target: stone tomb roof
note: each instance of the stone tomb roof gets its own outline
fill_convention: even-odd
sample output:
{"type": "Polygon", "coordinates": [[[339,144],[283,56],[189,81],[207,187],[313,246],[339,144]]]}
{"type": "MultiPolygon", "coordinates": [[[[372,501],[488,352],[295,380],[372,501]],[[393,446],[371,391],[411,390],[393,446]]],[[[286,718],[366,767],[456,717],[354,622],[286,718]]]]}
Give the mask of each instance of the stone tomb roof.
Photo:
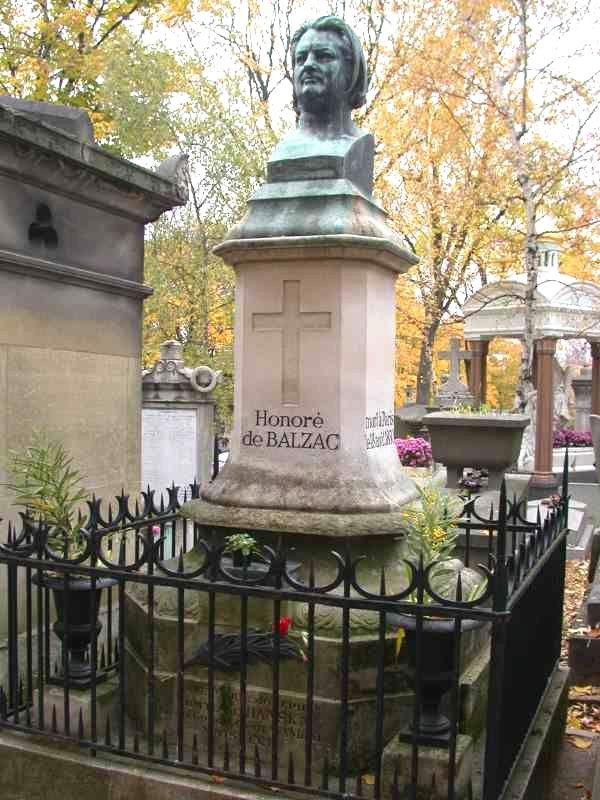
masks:
{"type": "Polygon", "coordinates": [[[95,144],[90,119],[84,111],[65,106],[21,100],[0,95],[0,171],[4,174],[42,187],[51,186],[53,191],[57,191],[57,180],[50,173],[60,166],[62,193],[92,205],[114,209],[137,220],[147,222],[156,219],[163,212],[187,201],[186,160],[185,156],[175,156],[166,160],[153,172],[104,150],[95,144]],[[14,148],[14,156],[2,155],[6,146],[14,148]]]}
{"type": "MultiPolygon", "coordinates": [[[[554,237],[547,235],[540,239],[540,256],[541,266],[538,272],[538,282],[535,298],[535,338],[586,338],[592,340],[600,340],[600,287],[592,282],[580,280],[560,272],[558,260],[559,247],[554,237]]],[[[464,334],[466,340],[484,340],[496,337],[523,338],[525,325],[524,302],[526,287],[526,275],[522,273],[510,278],[488,284],[471,296],[463,306],[464,334]]]]}

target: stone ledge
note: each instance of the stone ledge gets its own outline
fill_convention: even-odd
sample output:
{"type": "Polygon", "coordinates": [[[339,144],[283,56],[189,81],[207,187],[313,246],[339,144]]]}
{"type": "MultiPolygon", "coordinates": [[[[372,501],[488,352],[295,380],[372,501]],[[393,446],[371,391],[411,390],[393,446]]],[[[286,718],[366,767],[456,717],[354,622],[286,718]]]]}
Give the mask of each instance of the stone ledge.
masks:
{"type": "Polygon", "coordinates": [[[272,800],[272,793],[263,792],[260,788],[229,784],[216,784],[203,776],[196,777],[183,770],[157,768],[150,765],[139,766],[137,762],[103,756],[91,757],[87,751],[61,743],[57,745],[44,737],[5,731],[0,731],[0,773],[2,777],[2,800],[79,800],[86,797],[95,800],[123,800],[127,798],[142,798],[146,800],[265,800],[272,800]]]}
{"type": "Polygon", "coordinates": [[[339,259],[346,262],[353,261],[370,261],[376,264],[402,273],[418,261],[416,257],[393,241],[374,236],[351,234],[322,234],[316,235],[281,236],[260,238],[230,239],[214,247],[215,254],[232,264],[251,263],[268,259],[272,261],[283,261],[291,259],[314,260],[321,262],[326,259],[339,259]]]}
{"type": "Polygon", "coordinates": [[[332,538],[402,535],[404,528],[404,511],[397,511],[374,513],[337,514],[322,512],[288,511],[219,505],[199,499],[186,502],[181,509],[182,515],[202,525],[257,530],[286,534],[301,534],[332,538]]]}
{"type": "Polygon", "coordinates": [[[143,299],[153,294],[153,289],[140,283],[78,267],[57,263],[10,251],[0,250],[0,270],[11,272],[67,284],[75,285],[116,294],[143,299]]]}
{"type": "Polygon", "coordinates": [[[558,668],[551,677],[546,691],[512,771],[502,793],[501,800],[541,800],[546,797],[551,786],[552,770],[556,760],[556,751],[560,744],[565,726],[569,683],[569,669],[558,668]]]}

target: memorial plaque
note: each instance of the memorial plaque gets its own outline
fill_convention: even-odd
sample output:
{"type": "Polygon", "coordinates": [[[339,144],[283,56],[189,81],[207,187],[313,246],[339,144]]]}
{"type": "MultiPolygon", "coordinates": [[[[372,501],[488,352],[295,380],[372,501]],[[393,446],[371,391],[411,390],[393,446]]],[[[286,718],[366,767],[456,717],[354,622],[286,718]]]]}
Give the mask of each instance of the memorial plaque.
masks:
{"type": "Polygon", "coordinates": [[[142,414],[142,490],[149,486],[157,490],[162,490],[173,483],[181,487],[187,487],[197,476],[197,414],[195,409],[163,409],[145,408],[142,414]]]}

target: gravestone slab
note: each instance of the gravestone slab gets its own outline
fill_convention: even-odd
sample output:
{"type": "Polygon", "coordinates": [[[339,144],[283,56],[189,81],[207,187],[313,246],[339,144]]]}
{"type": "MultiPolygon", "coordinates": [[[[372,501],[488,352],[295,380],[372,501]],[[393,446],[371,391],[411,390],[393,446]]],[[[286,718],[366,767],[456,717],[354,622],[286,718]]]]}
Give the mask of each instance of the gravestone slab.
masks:
{"type": "Polygon", "coordinates": [[[213,394],[214,389],[221,379],[221,373],[206,366],[191,368],[184,365],[182,344],[176,340],[169,340],[161,344],[160,358],[151,369],[142,372],[143,413],[142,418],[142,490],[148,486],[160,492],[173,483],[185,490],[196,479],[200,484],[212,478],[215,433],[214,426],[216,401],[213,394]]]}
{"type": "Polygon", "coordinates": [[[142,413],[142,487],[148,486],[161,490],[174,482],[176,486],[187,487],[198,475],[198,466],[196,449],[197,427],[197,416],[195,410],[181,409],[165,409],[145,408],[142,413]]]}

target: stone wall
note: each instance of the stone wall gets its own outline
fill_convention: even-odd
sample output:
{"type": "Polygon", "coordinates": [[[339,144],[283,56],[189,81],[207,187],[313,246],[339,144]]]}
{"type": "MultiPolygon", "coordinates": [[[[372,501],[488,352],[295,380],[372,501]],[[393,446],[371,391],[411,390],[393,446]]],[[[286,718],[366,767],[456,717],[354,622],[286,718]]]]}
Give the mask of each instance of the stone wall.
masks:
{"type": "MultiPolygon", "coordinates": [[[[11,101],[5,105],[0,97],[0,192],[4,201],[0,223],[0,482],[5,482],[7,451],[28,445],[34,428],[62,441],[85,478],[86,489],[107,500],[122,489],[137,494],[140,483],[141,386],[140,379],[143,300],[152,290],[143,284],[144,225],[185,200],[185,192],[177,182],[174,162],[161,174],[155,174],[101,151],[82,131],[80,112],[45,104],[11,101]],[[39,122],[40,107],[45,121],[57,123],[51,127],[39,122]]],[[[0,486],[0,516],[6,520],[17,515],[5,488],[0,486]]],[[[0,574],[0,641],[6,634],[6,599],[0,574]]],[[[88,120],[83,130],[92,130],[88,120]]]]}

